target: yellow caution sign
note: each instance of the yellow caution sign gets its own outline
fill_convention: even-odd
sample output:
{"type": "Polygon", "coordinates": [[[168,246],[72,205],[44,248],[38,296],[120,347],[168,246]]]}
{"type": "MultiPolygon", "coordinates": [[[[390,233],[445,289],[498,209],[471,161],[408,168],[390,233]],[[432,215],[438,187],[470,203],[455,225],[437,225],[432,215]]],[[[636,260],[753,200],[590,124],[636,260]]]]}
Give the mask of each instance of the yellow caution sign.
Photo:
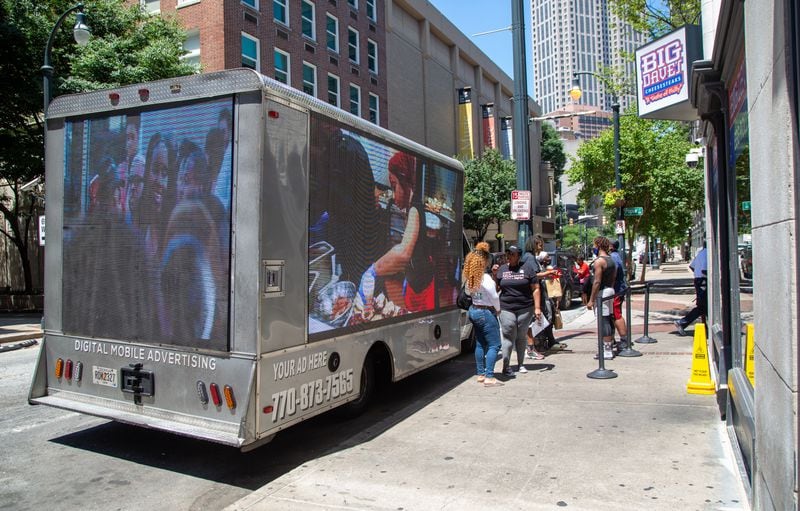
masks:
{"type": "Polygon", "coordinates": [[[746,375],[753,387],[755,386],[754,379],[754,325],[751,323],[746,323],[746,348],[745,369],[746,375]]]}
{"type": "Polygon", "coordinates": [[[692,361],[692,371],[690,379],[687,383],[687,393],[691,394],[712,395],[716,392],[715,386],[711,379],[705,327],[701,322],[695,325],[694,333],[694,337],[692,361]]]}

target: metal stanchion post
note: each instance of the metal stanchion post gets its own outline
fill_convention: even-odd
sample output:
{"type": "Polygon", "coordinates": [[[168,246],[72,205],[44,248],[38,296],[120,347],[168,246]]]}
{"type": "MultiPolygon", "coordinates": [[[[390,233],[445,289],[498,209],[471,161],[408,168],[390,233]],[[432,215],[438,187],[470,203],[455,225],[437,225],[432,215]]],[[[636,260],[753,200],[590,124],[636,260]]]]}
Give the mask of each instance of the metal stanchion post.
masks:
{"type": "Polygon", "coordinates": [[[626,310],[626,318],[627,332],[625,344],[620,351],[617,356],[624,357],[638,357],[642,356],[642,353],[631,348],[631,336],[632,332],[631,313],[631,297],[632,295],[630,286],[628,286],[625,292],[626,310]]]}
{"type": "Polygon", "coordinates": [[[647,344],[655,343],[658,341],[648,335],[649,327],[649,305],[650,283],[645,283],[645,298],[644,321],[644,329],[643,336],[635,340],[636,343],[647,344]]]}
{"type": "Polygon", "coordinates": [[[599,363],[599,368],[587,374],[587,378],[598,379],[608,379],[615,378],[618,376],[613,370],[605,369],[604,360],[604,351],[602,331],[602,323],[603,319],[602,312],[602,307],[603,299],[601,295],[598,295],[595,302],[595,311],[597,319],[598,352],[597,356],[599,363]]]}

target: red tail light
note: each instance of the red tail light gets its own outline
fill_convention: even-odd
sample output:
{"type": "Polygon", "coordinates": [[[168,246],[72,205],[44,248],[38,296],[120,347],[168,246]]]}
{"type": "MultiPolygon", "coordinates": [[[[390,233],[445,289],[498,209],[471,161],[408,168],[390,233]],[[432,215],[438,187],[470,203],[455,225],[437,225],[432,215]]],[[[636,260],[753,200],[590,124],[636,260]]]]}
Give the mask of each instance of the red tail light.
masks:
{"type": "Polygon", "coordinates": [[[210,383],[210,393],[212,401],[216,407],[221,405],[221,399],[219,389],[217,383],[210,383]]]}
{"type": "Polygon", "coordinates": [[[66,362],[64,371],[64,375],[66,380],[72,380],[73,372],[73,362],[70,358],[66,362]]]}

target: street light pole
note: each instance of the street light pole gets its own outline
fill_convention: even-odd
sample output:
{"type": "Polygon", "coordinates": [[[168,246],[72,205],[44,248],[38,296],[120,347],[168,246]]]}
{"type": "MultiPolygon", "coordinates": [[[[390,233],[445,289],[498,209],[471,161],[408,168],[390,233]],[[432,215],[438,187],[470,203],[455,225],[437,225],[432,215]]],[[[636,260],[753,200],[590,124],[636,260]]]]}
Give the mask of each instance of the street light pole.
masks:
{"type": "Polygon", "coordinates": [[[79,3],[61,14],[50,32],[44,54],[44,60],[43,65],[40,69],[43,75],[44,105],[43,114],[46,115],[51,97],[51,81],[54,69],[51,64],[51,51],[55,35],[65,18],[71,13],[75,11],[79,11],[76,18],[76,23],[73,28],[73,33],[76,43],[81,46],[86,45],[91,35],[90,29],[86,23],[83,3],[79,3]]]}
{"type": "MultiPolygon", "coordinates": [[[[578,77],[580,75],[586,75],[595,77],[603,83],[612,92],[613,134],[614,168],[615,182],[615,188],[620,191],[623,191],[620,170],[620,109],[619,100],[617,95],[613,88],[609,86],[608,79],[601,75],[591,72],[574,72],[572,86],[569,93],[573,100],[578,101],[582,94],[578,77]]],[[[625,242],[624,228],[617,235],[620,248],[625,259],[627,259],[627,252],[625,242]]],[[[616,206],[616,217],[617,223],[624,220],[623,204],[616,206]]]]}
{"type": "MultiPolygon", "coordinates": [[[[528,122],[527,70],[526,61],[524,0],[512,0],[512,13],[514,92],[514,106],[513,125],[514,151],[517,179],[517,189],[531,191],[530,168],[530,156],[528,122]]],[[[527,221],[519,221],[518,228],[518,246],[522,248],[530,234],[529,228],[532,211],[527,221]]],[[[531,205],[535,202],[531,199],[531,205]]]]}

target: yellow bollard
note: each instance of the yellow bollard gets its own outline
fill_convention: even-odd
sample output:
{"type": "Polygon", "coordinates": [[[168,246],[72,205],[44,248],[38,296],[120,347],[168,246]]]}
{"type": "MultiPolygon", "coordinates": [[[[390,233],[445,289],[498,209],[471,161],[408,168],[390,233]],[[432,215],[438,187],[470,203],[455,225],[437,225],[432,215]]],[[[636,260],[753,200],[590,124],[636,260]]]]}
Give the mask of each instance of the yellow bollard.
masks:
{"type": "Polygon", "coordinates": [[[711,395],[716,393],[715,386],[711,379],[706,337],[704,324],[699,323],[695,325],[694,334],[693,352],[692,363],[692,371],[690,379],[687,383],[687,393],[692,394],[711,395]]]}
{"type": "Polygon", "coordinates": [[[746,347],[745,370],[747,376],[752,386],[755,387],[754,378],[754,325],[751,323],[746,323],[746,347]]]}

